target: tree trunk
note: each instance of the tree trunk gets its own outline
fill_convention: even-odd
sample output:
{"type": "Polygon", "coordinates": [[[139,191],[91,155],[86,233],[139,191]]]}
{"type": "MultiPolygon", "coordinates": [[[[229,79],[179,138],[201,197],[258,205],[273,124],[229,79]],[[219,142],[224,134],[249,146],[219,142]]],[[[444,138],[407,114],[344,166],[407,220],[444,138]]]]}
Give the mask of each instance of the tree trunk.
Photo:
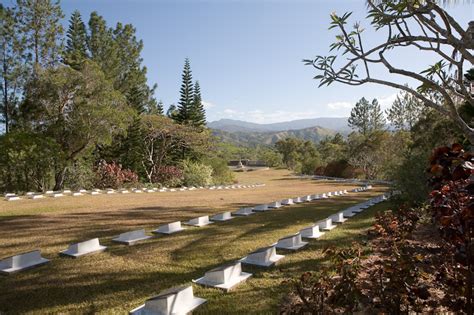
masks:
{"type": "Polygon", "coordinates": [[[66,170],[68,168],[64,167],[55,174],[55,185],[53,189],[54,191],[58,191],[62,189],[64,185],[64,182],[66,170]]]}
{"type": "Polygon", "coordinates": [[[4,105],[4,109],[5,129],[5,133],[9,133],[9,115],[10,107],[9,109],[8,90],[8,80],[6,75],[7,71],[6,59],[4,56],[3,73],[3,78],[4,82],[3,91],[4,100],[3,101],[4,105]]]}

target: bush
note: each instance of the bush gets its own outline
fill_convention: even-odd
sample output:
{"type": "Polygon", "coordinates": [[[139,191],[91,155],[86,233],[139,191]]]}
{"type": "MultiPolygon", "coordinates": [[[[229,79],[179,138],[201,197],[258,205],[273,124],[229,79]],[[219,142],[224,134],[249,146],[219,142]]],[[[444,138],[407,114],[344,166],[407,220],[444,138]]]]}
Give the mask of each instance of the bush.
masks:
{"type": "MultiPolygon", "coordinates": [[[[332,161],[328,163],[324,169],[324,170],[322,175],[327,176],[333,177],[348,178],[353,178],[359,175],[359,172],[351,165],[350,165],[348,161],[344,160],[339,160],[335,161],[332,161]]],[[[316,173],[320,173],[322,169],[318,168],[317,167],[316,172],[316,173]]]]}
{"type": "Polygon", "coordinates": [[[217,158],[212,158],[205,161],[205,165],[206,164],[213,168],[212,169],[212,180],[213,184],[219,185],[220,184],[230,184],[235,182],[235,178],[233,173],[229,168],[225,160],[217,158]]]}
{"type": "Polygon", "coordinates": [[[138,181],[138,177],[136,173],[127,169],[122,169],[121,165],[114,162],[108,163],[102,159],[99,163],[95,170],[96,176],[95,186],[102,189],[107,188],[112,188],[116,189],[121,187],[125,184],[136,184],[138,181]]]}
{"type": "Polygon", "coordinates": [[[96,174],[94,171],[93,163],[85,159],[80,159],[67,168],[65,176],[64,186],[74,190],[83,189],[90,189],[94,187],[96,180],[96,174]]]}
{"type": "Polygon", "coordinates": [[[204,186],[212,184],[212,174],[213,170],[210,166],[188,160],[184,160],[183,163],[183,184],[187,186],[204,186]]]}
{"type": "Polygon", "coordinates": [[[49,189],[53,183],[55,167],[61,160],[61,151],[59,147],[53,139],[35,134],[30,133],[12,132],[8,134],[0,137],[0,190],[14,192],[36,190],[40,191],[49,189]]]}
{"type": "Polygon", "coordinates": [[[153,175],[152,182],[155,183],[159,183],[164,186],[169,187],[175,187],[181,185],[183,180],[183,170],[175,166],[163,166],[158,169],[158,171],[153,175]]]}
{"type": "Polygon", "coordinates": [[[321,162],[319,158],[310,158],[312,159],[307,159],[303,161],[301,168],[301,173],[304,174],[311,175],[315,175],[316,169],[320,166],[321,162]]]}

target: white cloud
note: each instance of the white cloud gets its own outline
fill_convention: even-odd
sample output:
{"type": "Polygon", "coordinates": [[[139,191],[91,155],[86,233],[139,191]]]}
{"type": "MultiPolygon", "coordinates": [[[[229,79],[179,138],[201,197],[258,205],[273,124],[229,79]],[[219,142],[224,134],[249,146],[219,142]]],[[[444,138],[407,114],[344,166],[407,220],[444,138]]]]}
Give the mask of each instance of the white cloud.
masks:
{"type": "MultiPolygon", "coordinates": [[[[232,106],[232,108],[227,108],[221,111],[213,111],[211,115],[216,119],[225,118],[234,119],[257,123],[271,123],[288,121],[302,119],[308,119],[320,117],[348,117],[356,101],[351,101],[341,100],[320,105],[316,105],[304,108],[303,110],[296,110],[292,111],[286,110],[273,110],[275,111],[258,109],[246,110],[248,108],[253,108],[250,106],[245,106],[246,109],[241,109],[236,106],[232,106]]],[[[382,111],[391,106],[396,97],[396,93],[380,97],[376,97],[381,105],[382,111]]],[[[287,107],[292,108],[292,106],[287,107]]]]}
{"type": "Polygon", "coordinates": [[[201,101],[202,104],[205,109],[209,109],[214,107],[215,105],[213,103],[205,101],[201,101]]]}
{"type": "Polygon", "coordinates": [[[379,103],[381,106],[381,108],[384,112],[387,108],[391,107],[392,104],[395,100],[397,96],[397,93],[393,93],[393,94],[386,96],[378,98],[379,103]]]}
{"type": "Polygon", "coordinates": [[[344,109],[350,109],[355,105],[349,102],[331,102],[333,103],[328,103],[326,106],[331,109],[337,110],[344,109]]]}

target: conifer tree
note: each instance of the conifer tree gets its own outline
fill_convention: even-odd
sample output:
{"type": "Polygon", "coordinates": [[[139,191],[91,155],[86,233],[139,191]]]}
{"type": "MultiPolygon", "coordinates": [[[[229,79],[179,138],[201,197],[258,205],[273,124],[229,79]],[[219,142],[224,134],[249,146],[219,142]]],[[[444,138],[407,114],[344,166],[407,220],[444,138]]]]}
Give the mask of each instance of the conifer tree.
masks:
{"type": "Polygon", "coordinates": [[[359,132],[364,135],[366,135],[369,133],[370,125],[370,103],[364,97],[358,101],[355,106],[351,111],[350,118],[349,116],[348,122],[349,126],[353,129],[359,132]]]}
{"type": "Polygon", "coordinates": [[[166,113],[166,116],[176,121],[177,121],[178,111],[177,106],[175,104],[171,104],[168,109],[166,113]]]}
{"type": "Polygon", "coordinates": [[[417,99],[413,96],[406,92],[400,92],[391,107],[386,111],[388,119],[391,123],[396,129],[401,130],[407,129],[410,130],[415,124],[418,120],[421,112],[422,106],[417,99]]]}
{"type": "Polygon", "coordinates": [[[82,20],[80,12],[77,10],[72,13],[69,23],[69,27],[67,33],[67,38],[65,50],[64,55],[64,63],[68,65],[77,70],[79,70],[84,60],[88,58],[87,45],[87,37],[85,24],[82,20]]]}
{"type": "Polygon", "coordinates": [[[192,112],[194,93],[190,63],[188,58],[186,58],[182,76],[182,82],[180,90],[180,99],[178,103],[178,113],[175,118],[176,121],[181,124],[189,124],[192,120],[192,112]]]}
{"type": "Polygon", "coordinates": [[[192,124],[197,127],[201,127],[205,125],[206,121],[205,110],[202,103],[202,100],[200,88],[199,81],[196,81],[194,87],[193,105],[192,108],[192,124]]]}
{"type": "Polygon", "coordinates": [[[22,34],[33,59],[34,71],[39,67],[48,67],[57,64],[61,55],[63,47],[62,42],[63,28],[60,21],[64,16],[59,1],[45,0],[17,0],[18,13],[17,17],[22,30],[22,34]]]}
{"type": "Polygon", "coordinates": [[[386,123],[384,116],[379,103],[377,99],[373,99],[373,100],[370,106],[370,115],[369,126],[369,130],[372,131],[382,130],[384,127],[386,123]]]}
{"type": "Polygon", "coordinates": [[[355,106],[352,110],[348,122],[350,127],[365,136],[369,135],[371,132],[383,129],[385,125],[385,119],[379,103],[375,98],[371,103],[363,97],[363,98],[358,101],[355,106]]]}

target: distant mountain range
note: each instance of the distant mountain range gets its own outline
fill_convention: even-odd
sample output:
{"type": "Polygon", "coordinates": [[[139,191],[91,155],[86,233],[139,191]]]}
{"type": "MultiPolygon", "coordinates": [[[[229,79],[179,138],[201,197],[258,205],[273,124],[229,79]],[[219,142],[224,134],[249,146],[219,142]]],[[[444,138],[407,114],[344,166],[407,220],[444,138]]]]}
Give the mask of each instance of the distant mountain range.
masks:
{"type": "Polygon", "coordinates": [[[261,124],[229,119],[222,119],[208,123],[208,127],[212,129],[216,129],[229,132],[271,132],[295,130],[303,129],[313,127],[319,127],[327,129],[331,129],[337,132],[348,133],[350,129],[347,123],[347,117],[342,118],[322,118],[304,119],[268,124],[261,124]]]}
{"type": "Polygon", "coordinates": [[[213,134],[225,142],[240,146],[245,146],[254,147],[258,145],[272,145],[279,140],[289,137],[293,137],[311,141],[316,143],[328,136],[333,136],[338,132],[344,134],[348,134],[350,129],[347,125],[347,118],[316,118],[314,119],[305,119],[269,124],[261,124],[229,119],[223,119],[208,123],[208,127],[212,129],[213,134]]]}
{"type": "Polygon", "coordinates": [[[223,141],[239,146],[254,147],[258,145],[272,145],[279,140],[289,137],[293,137],[311,141],[316,143],[328,136],[332,136],[337,133],[333,130],[320,127],[312,127],[296,130],[272,131],[268,132],[250,131],[227,131],[216,129],[212,130],[213,135],[219,138],[223,141]]]}

